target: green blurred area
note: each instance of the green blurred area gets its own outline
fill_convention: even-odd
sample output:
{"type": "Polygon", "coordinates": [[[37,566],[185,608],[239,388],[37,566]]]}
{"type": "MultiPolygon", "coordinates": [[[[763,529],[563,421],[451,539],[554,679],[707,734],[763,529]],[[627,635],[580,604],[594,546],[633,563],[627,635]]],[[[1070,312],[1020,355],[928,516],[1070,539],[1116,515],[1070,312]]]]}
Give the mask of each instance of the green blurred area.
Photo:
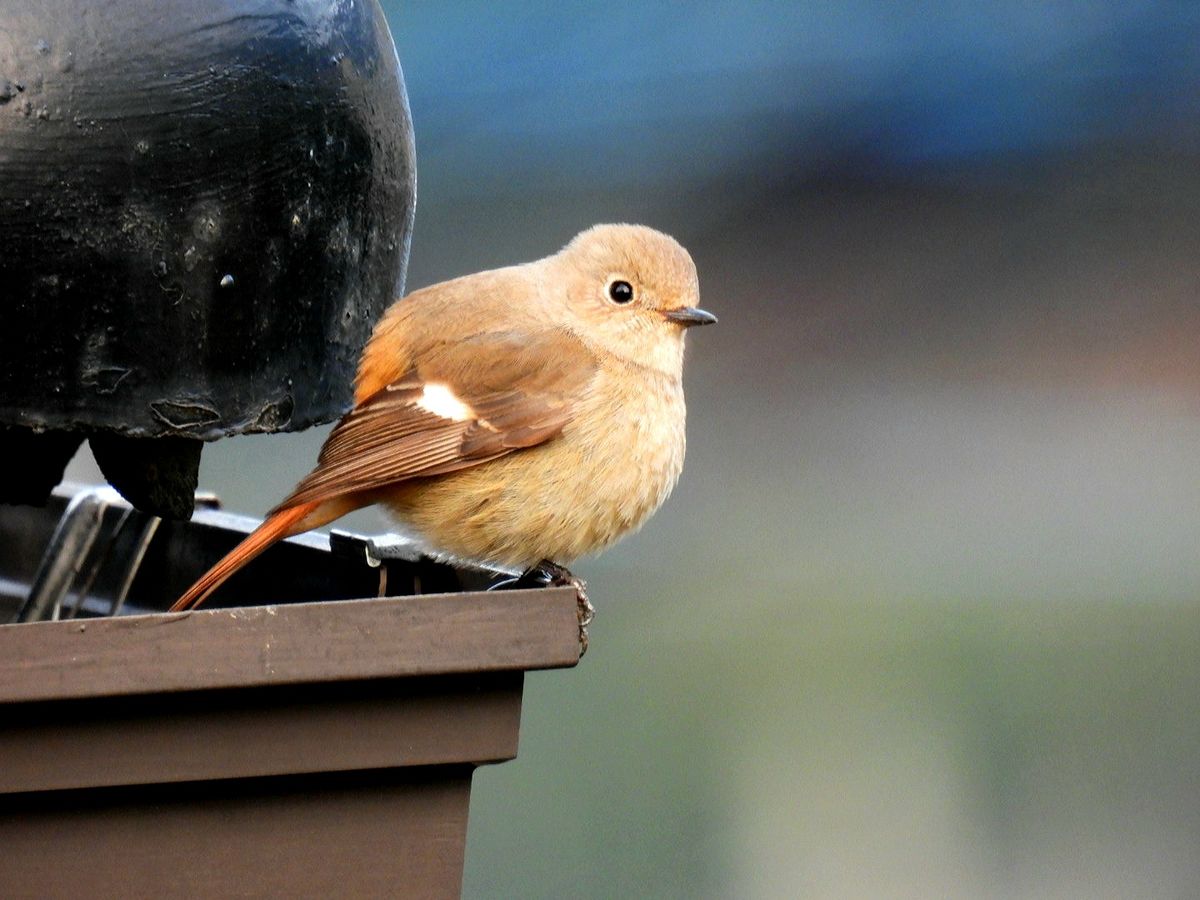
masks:
{"type": "Polygon", "coordinates": [[[527,682],[521,754],[513,764],[476,774],[467,894],[482,897],[633,896],[643,897],[1186,896],[1196,881],[1200,645],[1194,608],[1081,602],[1047,604],[893,603],[806,597],[777,580],[668,578],[643,572],[613,574],[602,583],[632,601],[605,607],[594,632],[595,652],[577,673],[532,675],[527,682]]]}

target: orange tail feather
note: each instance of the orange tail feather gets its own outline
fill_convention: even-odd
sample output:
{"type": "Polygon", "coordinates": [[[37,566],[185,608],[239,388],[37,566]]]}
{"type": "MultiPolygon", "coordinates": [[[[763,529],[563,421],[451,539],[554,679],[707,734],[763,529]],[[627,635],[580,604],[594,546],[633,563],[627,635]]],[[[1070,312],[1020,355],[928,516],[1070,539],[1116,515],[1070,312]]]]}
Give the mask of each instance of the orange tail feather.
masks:
{"type": "Polygon", "coordinates": [[[277,541],[318,526],[337,517],[337,514],[323,521],[306,522],[321,505],[322,501],[313,501],[273,512],[247,537],[196,581],[170,608],[170,612],[178,612],[194,608],[200,604],[231,576],[277,541]]]}

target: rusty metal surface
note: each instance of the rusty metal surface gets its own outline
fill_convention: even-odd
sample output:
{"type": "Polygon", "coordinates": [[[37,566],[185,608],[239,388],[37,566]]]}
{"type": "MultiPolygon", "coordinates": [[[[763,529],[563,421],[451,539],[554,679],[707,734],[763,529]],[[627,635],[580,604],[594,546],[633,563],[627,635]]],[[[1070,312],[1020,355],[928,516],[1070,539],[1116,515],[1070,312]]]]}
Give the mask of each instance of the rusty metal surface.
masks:
{"type": "Polygon", "coordinates": [[[0,896],[11,897],[149,898],[154,897],[222,898],[245,897],[315,898],[354,897],[452,898],[460,895],[471,776],[470,766],[448,766],[429,769],[339,774],[290,779],[260,779],[87,792],[58,792],[6,798],[0,810],[0,846],[5,854],[0,869],[0,896]]]}

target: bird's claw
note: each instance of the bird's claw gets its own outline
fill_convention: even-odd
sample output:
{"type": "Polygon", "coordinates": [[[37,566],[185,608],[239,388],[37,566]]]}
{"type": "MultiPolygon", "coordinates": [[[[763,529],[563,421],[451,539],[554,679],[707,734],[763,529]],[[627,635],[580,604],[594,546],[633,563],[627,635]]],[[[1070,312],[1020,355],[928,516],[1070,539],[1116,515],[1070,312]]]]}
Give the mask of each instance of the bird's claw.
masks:
{"type": "Polygon", "coordinates": [[[588,597],[586,583],[581,579],[575,576],[567,569],[549,560],[543,560],[521,576],[521,581],[535,580],[544,586],[563,587],[571,587],[577,594],[577,614],[579,625],[580,658],[586,653],[589,645],[588,627],[594,619],[595,610],[588,597]]]}
{"type": "Polygon", "coordinates": [[[577,595],[577,611],[579,622],[580,657],[586,654],[589,644],[589,636],[588,627],[594,619],[595,611],[581,585],[577,595]]]}
{"type": "Polygon", "coordinates": [[[595,610],[582,586],[578,589],[578,612],[579,622],[581,629],[585,629],[594,621],[595,610]]]}
{"type": "Polygon", "coordinates": [[[520,575],[504,579],[489,587],[488,591],[527,587],[570,587],[575,590],[577,597],[577,614],[579,625],[580,658],[586,653],[589,645],[588,627],[594,619],[595,610],[587,595],[586,583],[565,568],[548,560],[543,560],[520,575]]]}

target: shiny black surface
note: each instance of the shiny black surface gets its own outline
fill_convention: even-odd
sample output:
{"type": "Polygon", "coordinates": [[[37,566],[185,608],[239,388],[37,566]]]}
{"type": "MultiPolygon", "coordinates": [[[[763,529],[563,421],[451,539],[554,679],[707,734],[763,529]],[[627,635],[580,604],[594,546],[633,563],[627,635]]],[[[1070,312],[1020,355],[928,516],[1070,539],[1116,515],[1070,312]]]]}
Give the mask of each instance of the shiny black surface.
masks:
{"type": "Polygon", "coordinates": [[[210,439],[233,433],[298,429],[334,418],[348,405],[358,353],[380,311],[401,291],[412,219],[415,175],[407,100],[390,33],[375,0],[292,2],[281,0],[43,0],[0,7],[0,422],[25,428],[210,439]]]}

